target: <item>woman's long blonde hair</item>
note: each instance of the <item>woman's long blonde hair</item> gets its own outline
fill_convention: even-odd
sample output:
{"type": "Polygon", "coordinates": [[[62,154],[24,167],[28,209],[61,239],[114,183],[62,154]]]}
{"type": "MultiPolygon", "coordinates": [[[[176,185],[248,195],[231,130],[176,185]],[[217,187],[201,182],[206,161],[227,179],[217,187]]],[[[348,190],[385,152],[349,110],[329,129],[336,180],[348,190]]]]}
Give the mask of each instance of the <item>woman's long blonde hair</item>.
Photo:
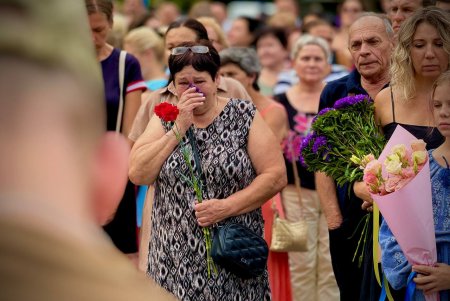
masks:
{"type": "Polygon", "coordinates": [[[423,23],[427,23],[435,27],[443,42],[443,47],[450,59],[450,33],[447,28],[450,28],[450,14],[449,14],[442,10],[434,7],[428,7],[419,10],[412,16],[404,22],[398,33],[398,41],[392,56],[392,62],[390,70],[391,74],[391,86],[395,86],[395,89],[399,90],[402,99],[407,100],[415,97],[416,93],[414,77],[416,76],[411,57],[411,49],[414,36],[418,26],[423,23]]]}

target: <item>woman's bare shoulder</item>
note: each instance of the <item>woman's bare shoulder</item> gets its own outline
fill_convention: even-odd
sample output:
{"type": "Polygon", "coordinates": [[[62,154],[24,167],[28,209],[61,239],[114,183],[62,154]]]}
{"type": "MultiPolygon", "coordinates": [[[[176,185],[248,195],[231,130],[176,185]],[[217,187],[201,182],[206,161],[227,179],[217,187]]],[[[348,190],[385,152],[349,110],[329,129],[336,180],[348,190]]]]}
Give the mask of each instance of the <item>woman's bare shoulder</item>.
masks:
{"type": "Polygon", "coordinates": [[[391,99],[391,87],[387,87],[380,91],[376,96],[374,100],[375,110],[375,116],[377,123],[377,124],[384,125],[390,122],[391,121],[390,119],[392,115],[391,110],[392,112],[391,99]]]}
{"type": "Polygon", "coordinates": [[[376,96],[374,100],[375,103],[379,103],[390,102],[391,94],[391,87],[387,87],[383,89],[382,89],[376,96]]]}

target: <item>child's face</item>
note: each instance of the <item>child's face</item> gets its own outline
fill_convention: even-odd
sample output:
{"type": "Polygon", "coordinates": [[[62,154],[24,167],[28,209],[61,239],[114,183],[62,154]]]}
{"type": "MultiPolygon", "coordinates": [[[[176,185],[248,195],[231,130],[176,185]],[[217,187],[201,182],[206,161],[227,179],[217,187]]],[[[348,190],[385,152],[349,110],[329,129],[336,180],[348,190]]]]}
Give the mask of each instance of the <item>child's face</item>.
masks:
{"type": "Polygon", "coordinates": [[[444,82],[436,88],[434,95],[433,102],[433,114],[436,126],[441,134],[445,137],[450,139],[450,86],[448,82],[444,82]]]}

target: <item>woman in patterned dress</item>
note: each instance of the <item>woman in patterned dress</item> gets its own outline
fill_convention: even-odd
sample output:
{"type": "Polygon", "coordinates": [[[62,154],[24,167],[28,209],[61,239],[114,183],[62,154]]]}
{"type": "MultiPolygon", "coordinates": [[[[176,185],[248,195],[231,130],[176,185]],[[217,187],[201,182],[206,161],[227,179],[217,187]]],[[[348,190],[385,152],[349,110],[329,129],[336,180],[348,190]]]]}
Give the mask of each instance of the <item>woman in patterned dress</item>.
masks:
{"type": "Polygon", "coordinates": [[[217,96],[217,89],[220,79],[218,73],[221,58],[208,40],[195,43],[185,43],[173,49],[169,58],[169,67],[177,95],[177,105],[180,112],[176,120],[177,130],[183,138],[182,144],[190,145],[185,133],[192,126],[200,157],[204,185],[203,196],[205,200],[200,204],[196,203],[193,189],[182,179],[181,174],[187,173],[179,145],[171,125],[162,121],[154,115],[145,131],[136,142],[131,153],[130,177],[135,184],[146,185],[154,183],[156,188],[152,213],[152,232],[147,273],[150,277],[181,300],[271,300],[267,272],[256,278],[242,279],[218,266],[218,275],[207,276],[206,251],[202,227],[234,222],[243,224],[263,236],[263,222],[260,206],[283,188],[286,183],[285,170],[280,150],[272,147],[276,143],[276,139],[252,103],[248,101],[217,96]],[[195,84],[202,93],[197,93],[195,88],[189,88],[190,84],[195,84]]]}

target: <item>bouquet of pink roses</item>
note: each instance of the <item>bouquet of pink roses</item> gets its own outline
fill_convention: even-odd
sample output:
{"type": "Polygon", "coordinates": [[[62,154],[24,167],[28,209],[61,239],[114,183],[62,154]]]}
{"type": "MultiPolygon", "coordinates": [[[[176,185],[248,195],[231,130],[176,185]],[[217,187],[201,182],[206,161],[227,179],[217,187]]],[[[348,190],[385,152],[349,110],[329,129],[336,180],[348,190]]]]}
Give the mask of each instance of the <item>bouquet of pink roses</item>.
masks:
{"type": "MultiPolygon", "coordinates": [[[[433,216],[430,171],[427,151],[425,149],[425,144],[422,140],[418,140],[401,126],[397,126],[396,130],[377,160],[371,155],[366,156],[361,164],[364,169],[363,179],[372,195],[374,201],[386,222],[397,241],[406,258],[411,265],[417,264],[433,266],[437,259],[434,220],[433,216]]],[[[438,294],[425,295],[426,300],[438,300],[438,294]]]]}
{"type": "Polygon", "coordinates": [[[383,176],[382,171],[382,165],[380,161],[374,158],[372,154],[366,155],[362,161],[361,159],[361,166],[364,167],[363,180],[372,194],[385,195],[399,190],[413,179],[423,167],[427,160],[428,156],[425,147],[426,143],[421,139],[419,140],[414,140],[410,142],[410,148],[407,148],[405,144],[397,144],[392,147],[384,162],[384,164],[387,176],[383,176]]]}

